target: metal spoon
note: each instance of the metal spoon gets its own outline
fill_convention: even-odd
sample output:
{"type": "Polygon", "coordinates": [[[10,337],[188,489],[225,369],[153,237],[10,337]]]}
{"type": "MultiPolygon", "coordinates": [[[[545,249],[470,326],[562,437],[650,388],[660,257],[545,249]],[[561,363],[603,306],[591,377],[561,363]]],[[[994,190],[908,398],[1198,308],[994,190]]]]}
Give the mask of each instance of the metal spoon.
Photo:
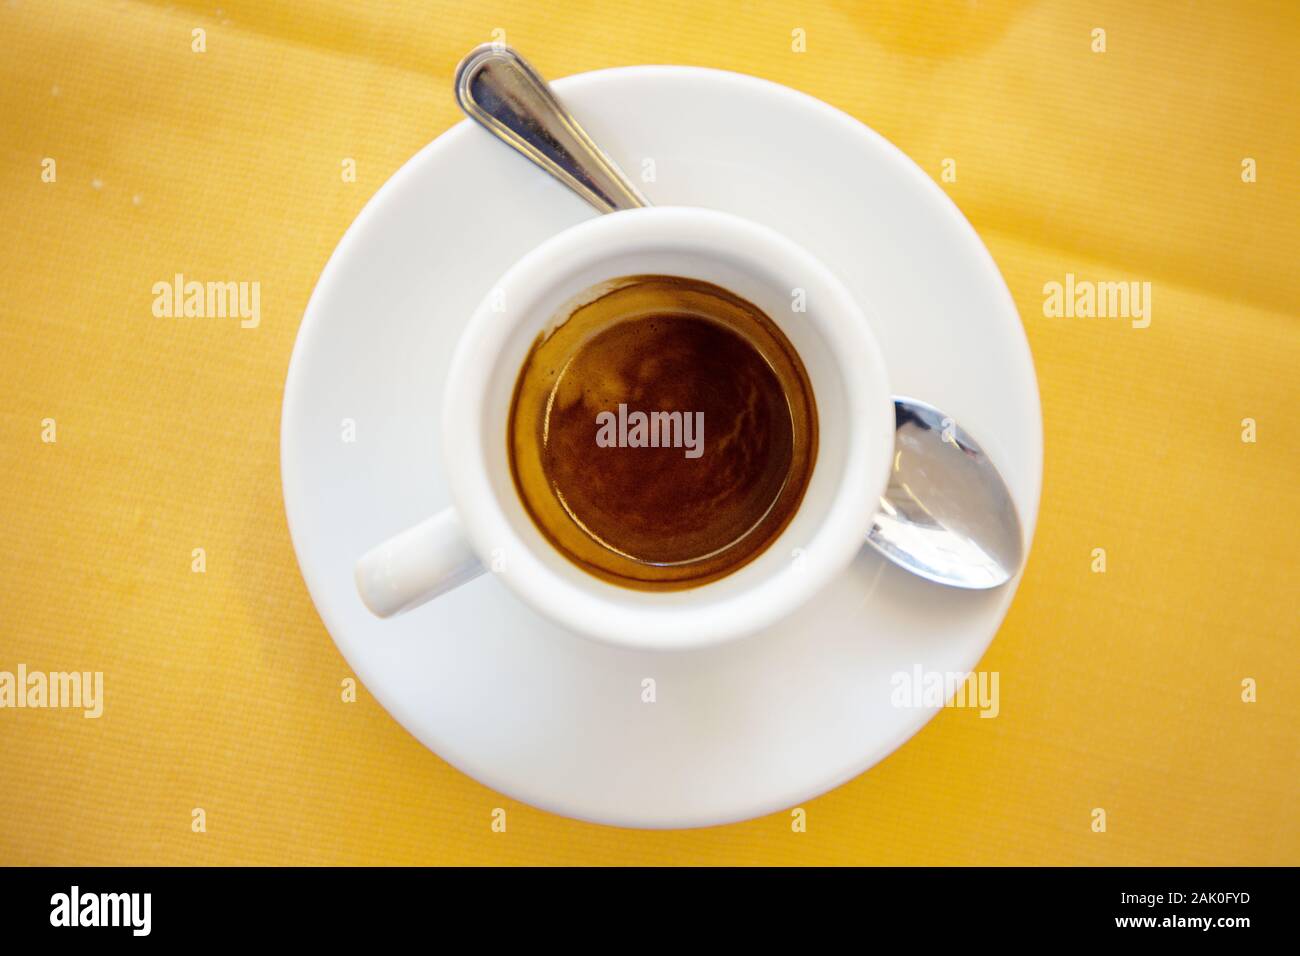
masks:
{"type": "MultiPolygon", "coordinates": [[[[866,540],[882,555],[910,572],[940,584],[969,589],[998,587],[1020,571],[1024,548],[1019,518],[1006,484],[982,448],[945,414],[921,401],[895,396],[895,455],[889,484],[866,540]]],[[[569,113],[543,79],[516,51],[502,44],[485,44],[471,51],[456,69],[455,90],[458,103],[467,115],[577,193],[602,213],[651,205],[569,113]]]]}

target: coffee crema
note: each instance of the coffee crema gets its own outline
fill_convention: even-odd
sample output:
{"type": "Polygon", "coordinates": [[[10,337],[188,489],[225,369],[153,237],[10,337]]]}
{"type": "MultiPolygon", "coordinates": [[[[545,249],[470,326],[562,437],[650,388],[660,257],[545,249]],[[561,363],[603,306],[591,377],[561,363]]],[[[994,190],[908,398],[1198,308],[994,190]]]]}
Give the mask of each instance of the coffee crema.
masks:
{"type": "Polygon", "coordinates": [[[587,292],[575,309],[535,341],[518,375],[506,434],[513,478],[522,502],[541,534],[567,558],[591,574],[622,586],[650,590],[686,589],[719,579],[756,558],[779,536],[797,510],[810,479],[817,452],[817,414],[811,385],[801,360],[780,328],[756,306],[716,285],[682,277],[643,275],[615,279],[587,292]]]}

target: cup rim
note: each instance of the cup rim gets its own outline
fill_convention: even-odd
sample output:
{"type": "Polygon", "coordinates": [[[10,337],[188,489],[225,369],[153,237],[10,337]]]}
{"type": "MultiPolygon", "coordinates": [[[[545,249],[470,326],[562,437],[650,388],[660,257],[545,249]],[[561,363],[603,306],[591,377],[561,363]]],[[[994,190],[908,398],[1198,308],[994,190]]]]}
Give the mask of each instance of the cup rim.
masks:
{"type": "Polygon", "coordinates": [[[752,588],[703,605],[647,605],[644,591],[628,589],[629,601],[616,600],[594,575],[589,589],[554,571],[514,529],[490,481],[484,437],[485,400],[497,360],[523,319],[504,321],[490,292],[473,313],[453,353],[446,383],[442,428],[443,462],[454,506],[474,550],[488,567],[494,550],[506,544],[511,554],[511,567],[500,577],[516,595],[557,624],[597,641],[642,650],[671,650],[703,647],[754,633],[795,611],[845,568],[864,545],[892,460],[894,426],[891,394],[883,356],[864,309],[839,279],[808,251],[771,228],[733,214],[694,207],[663,206],[614,212],[567,228],[522,256],[496,284],[520,317],[555,285],[554,264],[562,261],[569,272],[658,242],[743,250],[743,259],[755,262],[781,260],[795,265],[828,305],[808,312],[840,372],[850,419],[848,446],[841,478],[824,517],[800,559],[800,566],[776,573],[762,588],[752,588]]]}

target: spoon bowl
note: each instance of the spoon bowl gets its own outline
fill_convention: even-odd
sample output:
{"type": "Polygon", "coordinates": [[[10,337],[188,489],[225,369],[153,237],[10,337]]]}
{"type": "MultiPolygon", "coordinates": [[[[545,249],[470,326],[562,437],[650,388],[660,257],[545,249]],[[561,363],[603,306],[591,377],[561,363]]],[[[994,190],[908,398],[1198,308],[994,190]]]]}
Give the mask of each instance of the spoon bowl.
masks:
{"type": "Polygon", "coordinates": [[[915,399],[895,396],[895,451],[889,482],[867,540],[888,560],[924,578],[941,584],[968,589],[986,589],[1001,586],[1016,574],[1023,563],[1023,539],[1018,513],[1003,478],[979,444],[949,417],[935,407],[915,399]]]}

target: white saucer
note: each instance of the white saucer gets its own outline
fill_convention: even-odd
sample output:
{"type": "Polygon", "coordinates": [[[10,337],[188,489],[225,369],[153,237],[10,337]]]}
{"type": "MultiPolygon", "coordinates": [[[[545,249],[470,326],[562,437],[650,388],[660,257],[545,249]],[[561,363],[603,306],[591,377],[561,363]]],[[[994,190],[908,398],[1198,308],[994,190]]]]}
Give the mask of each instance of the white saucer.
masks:
{"type": "MultiPolygon", "coordinates": [[[[564,632],[533,614],[489,574],[405,616],[382,622],[366,612],[353,586],[353,563],[366,548],[448,504],[435,436],[448,358],[465,317],[512,262],[543,239],[596,213],[544,174],[466,120],[417,154],[378,192],[340,242],[310,301],[288,371],[282,421],[282,470],[287,516],[303,575],[324,623],[359,678],[398,721],[453,766],[510,797],[559,814],[621,826],[684,827],[731,822],[792,807],[863,772],[915,734],[935,711],[891,707],[891,675],[900,670],[970,671],[987,648],[1016,590],[965,592],[940,588],[893,568],[866,548],[846,574],[794,618],[756,637],[700,651],[656,655],[606,647],[564,632]],[[642,703],[643,679],[655,679],[657,702],[642,703]],[[355,442],[343,441],[344,419],[355,420],[355,442]]],[[[597,71],[557,81],[556,88],[581,122],[657,204],[701,205],[730,211],[773,226],[820,256],[881,318],[877,332],[896,392],[923,398],[951,412],[990,452],[1010,486],[1031,539],[1041,485],[1041,419],[1035,374],[1017,312],[996,266],[973,230],[939,187],[895,147],[845,114],[803,94],[751,77],[697,68],[638,67],[597,71]],[[654,162],[655,182],[641,181],[646,159],[654,162]]]]}

